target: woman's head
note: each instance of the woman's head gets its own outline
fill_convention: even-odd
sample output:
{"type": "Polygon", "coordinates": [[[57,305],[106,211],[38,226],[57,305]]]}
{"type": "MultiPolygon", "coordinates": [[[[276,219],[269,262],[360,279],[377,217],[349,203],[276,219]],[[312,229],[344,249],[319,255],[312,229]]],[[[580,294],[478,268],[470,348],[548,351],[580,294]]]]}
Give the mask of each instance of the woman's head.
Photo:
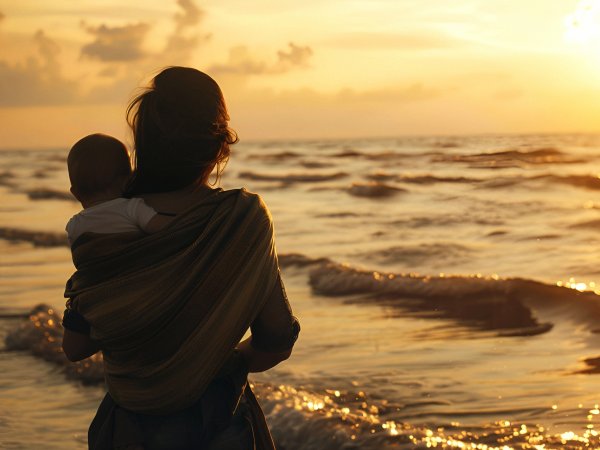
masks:
{"type": "Polygon", "coordinates": [[[158,74],[152,81],[150,86],[132,101],[127,110],[127,119],[133,131],[135,148],[134,153],[134,175],[128,191],[133,194],[171,191],[193,185],[206,183],[216,165],[218,172],[226,163],[230,153],[229,146],[238,141],[237,135],[228,125],[229,118],[222,92],[216,82],[209,76],[195,69],[183,67],[169,67],[158,74]]]}

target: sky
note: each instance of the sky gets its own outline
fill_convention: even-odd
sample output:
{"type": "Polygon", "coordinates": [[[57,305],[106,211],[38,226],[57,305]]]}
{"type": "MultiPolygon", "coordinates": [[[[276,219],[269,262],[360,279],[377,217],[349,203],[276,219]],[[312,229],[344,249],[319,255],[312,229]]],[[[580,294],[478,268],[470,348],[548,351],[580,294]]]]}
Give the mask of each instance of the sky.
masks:
{"type": "Polygon", "coordinates": [[[172,65],[192,66],[210,74],[223,88],[233,125],[242,140],[271,139],[307,139],[505,133],[600,132],[600,0],[159,0],[0,0],[0,148],[67,147],[87,133],[104,132],[130,142],[124,111],[132,96],[162,68],[172,65]]]}

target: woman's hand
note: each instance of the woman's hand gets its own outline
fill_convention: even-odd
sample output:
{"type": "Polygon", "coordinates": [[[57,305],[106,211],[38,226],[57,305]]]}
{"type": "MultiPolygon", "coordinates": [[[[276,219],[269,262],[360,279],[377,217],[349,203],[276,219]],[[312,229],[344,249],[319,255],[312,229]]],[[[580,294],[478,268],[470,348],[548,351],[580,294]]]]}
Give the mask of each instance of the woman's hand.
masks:
{"type": "Polygon", "coordinates": [[[289,358],[292,352],[292,349],[276,353],[259,351],[252,347],[251,342],[251,337],[238,344],[237,348],[243,357],[247,365],[249,372],[260,372],[265,371],[275,366],[281,362],[289,358]]]}
{"type": "Polygon", "coordinates": [[[62,348],[68,360],[74,362],[82,360],[91,356],[100,350],[96,342],[91,339],[88,335],[69,330],[65,328],[64,331],[62,344],[62,348]]]}

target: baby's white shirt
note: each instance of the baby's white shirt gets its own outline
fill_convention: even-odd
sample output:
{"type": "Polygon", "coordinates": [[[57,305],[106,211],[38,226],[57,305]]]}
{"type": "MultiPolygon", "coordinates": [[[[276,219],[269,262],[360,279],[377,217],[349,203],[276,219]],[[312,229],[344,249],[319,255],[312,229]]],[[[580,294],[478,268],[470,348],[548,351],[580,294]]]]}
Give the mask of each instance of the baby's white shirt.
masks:
{"type": "Polygon", "coordinates": [[[134,198],[130,199],[122,198],[118,198],[95,205],[85,209],[72,217],[67,223],[66,228],[69,244],[73,244],[78,237],[85,232],[104,233],[115,233],[137,231],[143,230],[152,217],[157,214],[155,210],[147,205],[141,198],[134,198]]]}

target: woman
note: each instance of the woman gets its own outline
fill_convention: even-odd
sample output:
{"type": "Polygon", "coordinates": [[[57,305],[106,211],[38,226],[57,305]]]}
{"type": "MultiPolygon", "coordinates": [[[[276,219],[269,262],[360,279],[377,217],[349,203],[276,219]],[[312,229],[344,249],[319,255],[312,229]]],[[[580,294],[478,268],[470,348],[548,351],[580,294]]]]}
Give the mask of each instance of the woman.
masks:
{"type": "Polygon", "coordinates": [[[247,373],[267,370],[288,358],[299,331],[298,321],[292,316],[279,273],[270,215],[259,197],[244,190],[210,189],[207,179],[215,169],[218,177],[238,136],[228,126],[229,119],[220,88],[210,76],[191,68],[169,67],[155,77],[150,87],[135,99],[128,108],[128,120],[133,130],[135,146],[135,168],[127,195],[141,197],[159,213],[175,217],[165,229],[149,236],[90,233],[76,242],[72,250],[77,271],[67,283],[63,348],[70,361],[83,359],[102,350],[108,391],[91,425],[88,436],[90,448],[165,449],[274,449],[261,411],[246,381],[247,373]],[[239,342],[249,327],[253,336],[239,342]]]}

